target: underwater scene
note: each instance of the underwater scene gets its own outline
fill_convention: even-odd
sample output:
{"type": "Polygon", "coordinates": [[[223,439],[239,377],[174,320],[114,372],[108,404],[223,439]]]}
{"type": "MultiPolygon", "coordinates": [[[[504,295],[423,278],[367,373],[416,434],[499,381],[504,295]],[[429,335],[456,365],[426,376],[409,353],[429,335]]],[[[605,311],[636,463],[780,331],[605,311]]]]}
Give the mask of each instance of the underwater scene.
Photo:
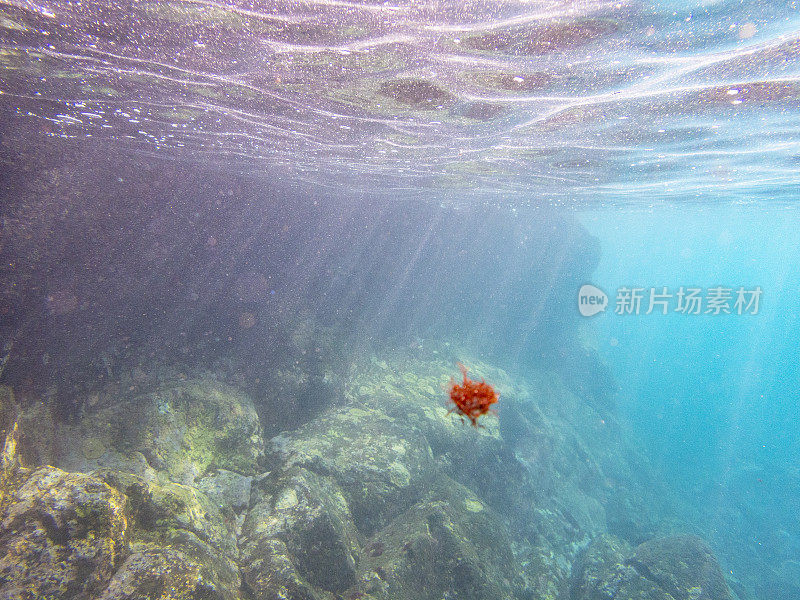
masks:
{"type": "Polygon", "coordinates": [[[0,600],[800,600],[800,8],[790,0],[0,0],[0,600]]]}

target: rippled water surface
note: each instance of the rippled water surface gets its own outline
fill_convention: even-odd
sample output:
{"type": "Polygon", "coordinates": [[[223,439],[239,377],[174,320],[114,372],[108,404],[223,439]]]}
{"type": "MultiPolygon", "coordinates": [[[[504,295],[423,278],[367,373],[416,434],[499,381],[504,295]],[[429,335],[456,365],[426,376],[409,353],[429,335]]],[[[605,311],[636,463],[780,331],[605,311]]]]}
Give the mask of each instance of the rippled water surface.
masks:
{"type": "Polygon", "coordinates": [[[344,0],[274,1],[136,0],[127,2],[0,0],[0,101],[4,121],[21,118],[26,128],[5,127],[7,135],[41,136],[110,139],[121,150],[211,161],[320,186],[402,194],[434,189],[456,193],[507,192],[517,198],[569,203],[601,200],[647,202],[662,199],[786,199],[799,180],[800,18],[795,2],[715,1],[700,2],[508,1],[365,2],[344,0]]]}

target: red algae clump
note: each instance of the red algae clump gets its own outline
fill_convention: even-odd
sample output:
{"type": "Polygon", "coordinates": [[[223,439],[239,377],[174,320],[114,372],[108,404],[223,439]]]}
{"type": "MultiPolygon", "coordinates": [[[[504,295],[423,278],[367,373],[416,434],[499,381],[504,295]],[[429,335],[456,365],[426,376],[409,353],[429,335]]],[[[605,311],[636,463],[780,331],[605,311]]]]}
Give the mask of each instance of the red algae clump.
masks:
{"type": "Polygon", "coordinates": [[[453,406],[447,413],[455,412],[462,417],[468,418],[474,427],[478,427],[478,417],[494,411],[490,406],[499,401],[499,395],[494,388],[483,380],[479,382],[468,378],[467,374],[468,370],[462,363],[457,364],[463,375],[463,381],[459,383],[451,378],[448,391],[453,406]]]}

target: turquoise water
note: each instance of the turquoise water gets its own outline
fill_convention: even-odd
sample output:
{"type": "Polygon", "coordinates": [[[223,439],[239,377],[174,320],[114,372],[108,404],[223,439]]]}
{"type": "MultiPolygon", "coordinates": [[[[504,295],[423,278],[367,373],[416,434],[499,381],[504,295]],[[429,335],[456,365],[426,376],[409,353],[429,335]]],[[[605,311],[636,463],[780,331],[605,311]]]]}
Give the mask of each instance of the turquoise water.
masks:
{"type": "MultiPolygon", "coordinates": [[[[721,207],[710,206],[647,211],[587,213],[583,218],[589,230],[599,237],[604,252],[592,280],[611,293],[622,286],[667,287],[673,294],[682,287],[763,288],[758,314],[678,314],[674,298],[667,315],[660,314],[660,306],[651,314],[633,315],[602,314],[595,317],[599,346],[623,384],[621,410],[659,468],[678,489],[687,490],[686,504],[696,511],[708,534],[723,546],[733,547],[730,565],[739,573],[758,567],[768,580],[782,562],[796,560],[799,539],[790,518],[798,499],[797,384],[798,346],[796,337],[800,282],[797,229],[800,216],[793,208],[721,207]]],[[[774,584],[763,593],[788,597],[798,592],[774,584]]]]}
{"type": "MultiPolygon", "coordinates": [[[[255,589],[269,577],[238,563],[240,550],[304,537],[293,531],[250,543],[244,523],[280,492],[284,509],[298,490],[272,487],[284,449],[325,438],[321,424],[341,426],[352,463],[390,473],[384,487],[403,491],[370,504],[345,488],[359,478],[348,471],[330,485],[358,509],[341,521],[347,543],[308,543],[290,557],[313,591],[293,597],[400,600],[358,584],[404,573],[420,598],[598,600],[580,587],[592,549],[617,535],[619,572],[663,584],[633,553],[643,543],[689,532],[709,543],[737,600],[800,599],[800,414],[798,410],[800,270],[800,12],[796,2],[756,0],[638,1],[528,1],[150,0],[133,1],[0,0],[0,379],[18,398],[24,463],[82,472],[112,467],[204,491],[218,486],[208,431],[180,429],[175,387],[192,384],[191,397],[228,433],[225,413],[245,414],[252,450],[240,475],[263,485],[224,515],[234,553],[229,600],[284,598],[255,589]],[[464,539],[463,556],[493,558],[528,578],[526,591],[466,593],[468,588],[414,580],[409,539],[385,555],[398,514],[423,501],[453,505],[452,489],[467,497],[470,516],[484,503],[510,533],[512,551],[464,539]],[[460,362],[502,388],[499,420],[486,414],[487,431],[441,428],[448,382],[460,362]],[[729,314],[681,314],[675,310],[678,289],[730,289],[729,314]],[[579,314],[578,289],[588,283],[608,294],[608,309],[588,318],[579,314]],[[619,290],[642,289],[641,314],[615,314],[619,290]],[[760,291],[758,310],[736,312],[738,288],[760,291]],[[650,290],[667,287],[667,314],[646,313],[650,290]],[[337,411],[376,411],[380,425],[346,422],[337,411]],[[386,457],[412,439],[422,466],[386,457]],[[311,565],[345,564],[343,575],[321,576],[311,565]],[[215,384],[234,388],[232,410],[207,400],[227,397],[215,384]],[[532,591],[538,564],[555,583],[532,591]],[[145,423],[153,435],[136,436],[128,422],[145,423]],[[359,443],[375,435],[376,456],[359,443]],[[155,417],[136,403],[155,405],[155,417]]],[[[431,514],[422,548],[443,548],[447,531],[431,514]]],[[[321,453],[309,471],[323,479],[343,470],[321,453]]],[[[240,447],[228,438],[217,450],[234,472],[240,447]]],[[[708,597],[695,585],[679,600],[708,597]]],[[[121,576],[116,562],[97,577],[121,576]]]]}

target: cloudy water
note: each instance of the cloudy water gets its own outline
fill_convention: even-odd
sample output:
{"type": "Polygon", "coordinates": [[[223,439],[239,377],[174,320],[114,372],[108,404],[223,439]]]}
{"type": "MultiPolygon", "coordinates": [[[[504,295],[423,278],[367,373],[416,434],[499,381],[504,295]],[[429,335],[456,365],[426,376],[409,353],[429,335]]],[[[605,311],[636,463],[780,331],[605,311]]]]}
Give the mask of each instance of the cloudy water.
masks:
{"type": "Polygon", "coordinates": [[[800,600],[800,427],[798,417],[800,214],[795,207],[800,171],[800,16],[795,2],[433,1],[429,2],[137,0],[125,2],[0,0],[0,444],[0,597],[12,599],[417,600],[800,600]]]}

